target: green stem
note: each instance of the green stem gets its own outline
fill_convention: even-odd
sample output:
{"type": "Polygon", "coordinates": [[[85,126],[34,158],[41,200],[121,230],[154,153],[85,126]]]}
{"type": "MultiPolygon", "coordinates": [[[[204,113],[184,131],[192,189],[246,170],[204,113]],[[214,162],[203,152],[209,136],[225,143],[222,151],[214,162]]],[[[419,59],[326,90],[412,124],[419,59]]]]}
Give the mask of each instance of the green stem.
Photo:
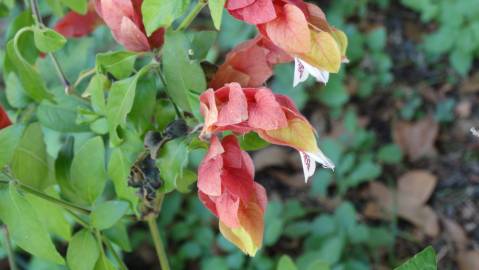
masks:
{"type": "MultiPolygon", "coordinates": [[[[53,53],[48,53],[57,72],[59,78],[62,84],[64,85],[66,94],[70,94],[72,93],[74,89],[72,88],[70,83],[66,77],[66,76],[60,64],[57,59],[53,53]]],[[[39,28],[43,28],[44,26],[41,15],[39,11],[37,0],[31,0],[30,4],[32,11],[33,16],[36,24],[39,28]]]]}
{"type": "Polygon", "coordinates": [[[203,7],[207,5],[207,0],[199,0],[192,10],[185,18],[180,24],[176,30],[177,31],[181,31],[187,28],[201,11],[203,7]]]}
{"type": "Polygon", "coordinates": [[[164,247],[156,221],[156,216],[152,215],[147,218],[147,221],[151,235],[153,239],[154,244],[161,267],[162,270],[170,270],[169,264],[168,261],[164,247]]]}
{"type": "Polygon", "coordinates": [[[110,251],[117,262],[121,270],[128,270],[128,269],[121,258],[120,257],[113,247],[111,243],[107,238],[103,236],[102,239],[103,242],[110,251]]]}
{"type": "Polygon", "coordinates": [[[165,92],[168,98],[173,105],[176,114],[178,118],[183,119],[184,119],[184,117],[183,115],[176,104],[172,99],[168,93],[168,92],[166,89],[167,88],[166,79],[162,73],[159,69],[160,68],[156,68],[155,71],[158,76],[160,79],[164,87],[165,87],[165,92]]]}
{"type": "Polygon", "coordinates": [[[23,191],[31,194],[48,201],[69,210],[73,211],[77,211],[83,214],[87,215],[91,213],[91,210],[60,199],[53,197],[35,189],[35,188],[29,186],[25,184],[19,182],[15,180],[0,180],[0,183],[3,183],[8,184],[13,181],[17,187],[23,191]]]}
{"type": "Polygon", "coordinates": [[[9,265],[11,270],[16,270],[18,269],[15,263],[15,258],[11,244],[9,235],[7,227],[4,225],[1,230],[2,230],[3,238],[4,245],[3,245],[6,250],[8,255],[8,259],[9,265]]]}

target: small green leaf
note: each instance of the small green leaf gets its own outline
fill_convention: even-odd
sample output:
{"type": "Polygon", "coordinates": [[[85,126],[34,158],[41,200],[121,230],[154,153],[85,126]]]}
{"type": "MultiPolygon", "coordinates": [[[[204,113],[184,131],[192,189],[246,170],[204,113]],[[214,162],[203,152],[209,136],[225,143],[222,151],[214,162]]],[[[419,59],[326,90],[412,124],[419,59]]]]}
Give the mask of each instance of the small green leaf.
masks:
{"type": "Polygon", "coordinates": [[[436,254],[433,248],[429,246],[425,249],[417,254],[399,267],[395,268],[395,270],[437,270],[436,254]]]}
{"type": "Polygon", "coordinates": [[[113,264],[105,255],[101,254],[97,261],[95,265],[94,270],[117,270],[117,269],[113,264]]]}
{"type": "Polygon", "coordinates": [[[88,1],[86,0],[61,0],[62,3],[69,8],[76,12],[81,14],[85,14],[87,12],[88,8],[88,1]]]}
{"type": "Polygon", "coordinates": [[[103,202],[96,206],[93,210],[90,216],[92,226],[100,230],[108,229],[108,228],[112,227],[115,223],[119,221],[122,216],[127,212],[128,208],[128,203],[121,201],[109,201],[107,202],[103,202]]]}
{"type": "Polygon", "coordinates": [[[5,83],[6,87],[5,88],[6,97],[10,105],[15,108],[25,108],[31,101],[31,100],[26,94],[18,77],[15,73],[10,73],[6,76],[5,83]]]}
{"type": "Polygon", "coordinates": [[[109,82],[106,76],[101,74],[95,74],[91,79],[85,91],[82,96],[91,96],[91,104],[95,112],[102,115],[106,115],[107,110],[106,106],[104,89],[106,88],[109,82]]]}
{"type": "Polygon", "coordinates": [[[35,46],[41,51],[47,53],[56,51],[60,49],[64,46],[67,41],[62,35],[55,31],[49,28],[41,28],[37,26],[33,27],[35,46]]]}
{"type": "Polygon", "coordinates": [[[312,262],[309,266],[308,264],[307,270],[329,270],[331,269],[328,263],[321,260],[319,260],[312,262]]]}
{"type": "Polygon", "coordinates": [[[180,16],[187,10],[190,0],[177,0],[173,1],[169,0],[144,0],[142,4],[141,9],[143,17],[143,22],[145,26],[146,31],[149,36],[155,31],[161,27],[168,28],[176,18],[180,16]]]}
{"type": "Polygon", "coordinates": [[[191,190],[190,185],[197,181],[197,175],[194,171],[188,170],[184,170],[182,177],[179,177],[176,184],[177,188],[178,191],[184,193],[189,193],[191,190]]]}
{"type": "Polygon", "coordinates": [[[21,136],[24,128],[23,125],[13,125],[6,128],[0,130],[0,168],[2,168],[12,160],[15,149],[20,141],[21,136]]]}
{"type": "Polygon", "coordinates": [[[11,168],[14,175],[19,181],[32,187],[42,190],[52,183],[49,178],[49,168],[45,142],[40,123],[33,123],[27,127],[14,152],[11,164],[11,168]]]}
{"type": "Polygon", "coordinates": [[[68,267],[72,270],[89,270],[93,269],[100,255],[99,245],[94,237],[88,230],[84,229],[75,234],[71,240],[68,247],[67,254],[67,263],[68,267]]]}
{"type": "Polygon", "coordinates": [[[126,119],[128,114],[132,109],[136,92],[137,85],[138,79],[146,73],[152,66],[148,65],[143,67],[139,72],[132,77],[121,80],[114,83],[111,87],[107,105],[107,118],[109,126],[110,138],[112,145],[119,145],[123,140],[119,137],[117,128],[120,126],[125,127],[126,125],[126,119]]]}
{"type": "Polygon", "coordinates": [[[138,197],[136,193],[136,189],[128,186],[128,178],[131,166],[120,148],[116,148],[112,152],[108,166],[108,176],[112,179],[116,194],[119,199],[127,200],[131,203],[132,209],[136,209],[136,205],[138,204],[138,197]]]}
{"type": "Polygon", "coordinates": [[[191,44],[192,44],[193,54],[194,59],[198,60],[200,61],[205,59],[206,58],[209,51],[213,45],[216,40],[217,34],[217,32],[213,31],[200,31],[198,32],[194,32],[191,44]]]}
{"type": "Polygon", "coordinates": [[[64,260],[55,248],[55,247],[49,235],[29,202],[22,196],[18,192],[13,184],[10,184],[9,190],[0,190],[0,219],[7,225],[13,241],[22,249],[40,258],[59,264],[64,264],[64,260]]]}
{"type": "Polygon", "coordinates": [[[161,178],[164,182],[164,184],[161,188],[161,192],[169,192],[177,187],[177,181],[184,176],[183,172],[188,162],[188,147],[186,143],[184,138],[179,138],[165,144],[161,149],[159,154],[159,158],[156,163],[160,171],[161,178]]]}
{"type": "Polygon", "coordinates": [[[182,109],[189,112],[193,112],[189,100],[189,91],[199,94],[206,89],[206,82],[204,74],[198,62],[189,60],[189,56],[188,51],[191,47],[186,36],[181,32],[168,32],[166,35],[166,40],[163,49],[163,70],[167,86],[167,91],[172,100],[182,109]]]}
{"type": "Polygon", "coordinates": [[[251,132],[239,137],[239,140],[241,148],[242,149],[246,151],[254,151],[262,149],[268,146],[270,144],[261,138],[255,132],[251,132]]]}
{"type": "Polygon", "coordinates": [[[109,52],[97,54],[96,59],[96,68],[98,72],[105,74],[109,73],[113,75],[117,80],[123,79],[129,76],[133,72],[136,59],[138,55],[135,52],[117,51],[115,52],[109,52]]]}
{"type": "Polygon", "coordinates": [[[121,221],[121,220],[118,222],[112,227],[102,232],[103,233],[113,242],[118,245],[121,249],[127,252],[131,252],[132,250],[126,221],[121,221]]]}
{"type": "Polygon", "coordinates": [[[56,95],[56,103],[46,100],[42,101],[37,110],[37,116],[40,123],[44,126],[57,131],[64,132],[85,132],[89,130],[88,126],[83,124],[76,124],[77,114],[78,108],[87,108],[85,102],[76,97],[68,96],[63,93],[56,95]]]}
{"type": "Polygon", "coordinates": [[[279,270],[297,270],[297,268],[295,264],[291,258],[287,255],[283,255],[280,259],[279,261],[276,269],[279,270]]]}
{"type": "Polygon", "coordinates": [[[333,264],[337,263],[340,259],[343,251],[345,242],[343,237],[340,235],[336,236],[334,236],[329,238],[324,241],[318,253],[317,258],[318,258],[328,263],[333,264]]]}
{"type": "Polygon", "coordinates": [[[402,158],[402,152],[400,148],[395,144],[389,144],[381,147],[378,152],[377,157],[378,160],[384,162],[384,163],[393,164],[400,162],[402,158]]]}
{"type": "Polygon", "coordinates": [[[210,11],[211,16],[213,20],[214,25],[217,30],[220,30],[223,12],[224,5],[226,0],[209,0],[208,3],[210,11]]]}
{"type": "Polygon", "coordinates": [[[105,160],[105,151],[103,142],[101,137],[94,137],[85,142],[76,152],[71,165],[71,183],[76,190],[79,197],[92,204],[102,192],[106,181],[105,160]]]}

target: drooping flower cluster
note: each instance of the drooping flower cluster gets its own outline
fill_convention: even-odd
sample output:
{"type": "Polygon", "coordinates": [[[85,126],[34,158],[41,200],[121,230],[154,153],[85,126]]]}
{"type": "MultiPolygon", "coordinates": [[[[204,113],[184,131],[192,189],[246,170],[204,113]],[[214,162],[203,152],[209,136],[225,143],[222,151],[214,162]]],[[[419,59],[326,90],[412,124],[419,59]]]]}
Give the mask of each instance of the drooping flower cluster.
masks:
{"type": "Polygon", "coordinates": [[[270,41],[276,46],[295,59],[294,86],[306,80],[310,74],[320,82],[326,83],[329,78],[329,73],[337,73],[342,62],[348,61],[345,55],[347,44],[347,37],[342,31],[330,26],[323,11],[318,6],[298,0],[227,0],[226,7],[231,15],[248,23],[256,25],[263,38],[270,41]]]}
{"type": "Polygon", "coordinates": [[[141,11],[141,7],[143,0],[91,0],[88,11],[85,15],[81,15],[74,12],[69,13],[56,24],[55,29],[62,34],[68,37],[79,37],[87,35],[92,32],[102,19],[105,24],[111,29],[113,36],[117,42],[123,45],[127,50],[141,52],[161,48],[164,42],[164,28],[160,28],[155,31],[149,36],[146,33],[143,21],[143,17],[141,11]]]}
{"type": "Polygon", "coordinates": [[[2,106],[0,106],[0,129],[2,129],[12,124],[8,116],[4,110],[2,106]]]}
{"type": "Polygon", "coordinates": [[[218,137],[214,135],[211,139],[211,144],[207,154],[199,167],[198,180],[198,190],[200,199],[207,208],[219,218],[219,226],[222,233],[227,239],[234,243],[244,252],[253,257],[261,245],[263,236],[263,228],[264,224],[263,217],[267,202],[265,189],[259,184],[254,181],[254,169],[252,160],[246,152],[241,150],[237,140],[234,135],[227,136],[220,141],[218,137]]]}

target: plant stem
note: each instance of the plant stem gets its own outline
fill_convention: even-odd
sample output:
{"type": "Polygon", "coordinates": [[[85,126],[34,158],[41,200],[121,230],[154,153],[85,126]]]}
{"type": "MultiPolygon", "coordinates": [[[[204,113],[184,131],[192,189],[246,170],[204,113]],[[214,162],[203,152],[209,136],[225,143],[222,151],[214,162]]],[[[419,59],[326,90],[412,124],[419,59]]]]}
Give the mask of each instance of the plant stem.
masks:
{"type": "Polygon", "coordinates": [[[156,73],[159,77],[162,83],[165,88],[165,92],[168,98],[173,105],[176,114],[178,118],[183,119],[184,119],[184,117],[176,104],[172,99],[168,93],[167,89],[166,79],[163,74],[159,69],[160,68],[156,68],[155,71],[156,73]]]}
{"type": "Polygon", "coordinates": [[[208,0],[199,0],[192,10],[191,11],[180,24],[176,30],[177,31],[181,31],[187,28],[192,22],[200,12],[205,5],[206,7],[207,1],[208,0]]]}
{"type": "Polygon", "coordinates": [[[147,218],[147,221],[151,235],[153,239],[158,258],[160,262],[161,268],[163,270],[170,270],[169,264],[160,234],[157,223],[156,222],[156,218],[153,214],[147,218]]]}
{"type": "MultiPolygon", "coordinates": [[[[53,53],[49,52],[51,53],[48,53],[57,72],[59,78],[61,82],[64,86],[65,88],[65,93],[68,95],[72,93],[74,89],[72,88],[70,83],[66,77],[66,76],[60,64],[53,53]]],[[[33,16],[37,26],[42,29],[44,26],[41,15],[39,11],[37,0],[31,0],[30,4],[33,16]]]]}
{"type": "Polygon", "coordinates": [[[114,249],[110,241],[106,237],[102,236],[102,240],[103,242],[110,251],[117,262],[121,270],[126,270],[128,269],[124,263],[123,261],[118,254],[114,249]]]}
{"type": "Polygon", "coordinates": [[[23,191],[31,194],[48,201],[69,210],[81,212],[82,214],[86,214],[86,215],[90,214],[91,210],[60,199],[53,197],[35,189],[35,188],[29,186],[25,184],[19,182],[15,180],[0,180],[0,183],[3,183],[8,184],[13,181],[17,187],[21,189],[23,191]]]}
{"type": "Polygon", "coordinates": [[[19,269],[16,266],[15,261],[15,257],[12,249],[9,235],[8,230],[8,228],[4,225],[1,230],[2,230],[3,238],[3,245],[6,250],[8,255],[8,259],[9,265],[11,270],[15,270],[19,269]]]}

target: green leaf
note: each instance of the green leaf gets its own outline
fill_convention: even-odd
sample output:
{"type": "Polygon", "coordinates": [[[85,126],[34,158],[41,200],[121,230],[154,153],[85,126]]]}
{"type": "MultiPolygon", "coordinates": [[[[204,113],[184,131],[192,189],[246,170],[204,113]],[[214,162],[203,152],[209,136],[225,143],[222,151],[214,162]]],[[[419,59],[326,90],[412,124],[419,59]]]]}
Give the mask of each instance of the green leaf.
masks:
{"type": "Polygon", "coordinates": [[[417,254],[399,267],[395,268],[395,270],[437,270],[436,254],[433,248],[429,246],[425,249],[417,254]]]}
{"type": "Polygon", "coordinates": [[[127,252],[131,252],[132,250],[128,232],[127,227],[127,222],[125,221],[121,221],[121,220],[118,222],[112,227],[102,232],[103,233],[113,242],[118,245],[121,249],[127,252]]]}
{"type": "Polygon", "coordinates": [[[449,61],[452,66],[460,75],[465,76],[468,74],[472,66],[473,58],[474,58],[472,53],[457,49],[451,53],[449,57],[449,61]]]}
{"type": "Polygon", "coordinates": [[[94,236],[87,230],[83,229],[75,234],[71,240],[68,247],[67,254],[67,264],[70,270],[89,270],[93,269],[100,255],[99,246],[94,236]]]}
{"type": "Polygon", "coordinates": [[[7,225],[13,241],[22,249],[40,258],[59,264],[64,264],[64,261],[62,257],[55,248],[55,247],[48,233],[38,218],[34,210],[28,201],[22,196],[18,192],[13,184],[10,184],[9,190],[0,190],[0,219],[7,225]]]}
{"type": "Polygon", "coordinates": [[[351,186],[355,186],[363,182],[373,180],[381,174],[382,168],[382,167],[377,164],[367,160],[362,162],[352,171],[352,172],[347,180],[348,185],[351,186]]]}
{"type": "Polygon", "coordinates": [[[41,28],[37,26],[33,27],[35,46],[41,51],[47,53],[56,51],[60,49],[64,46],[67,41],[62,35],[55,31],[49,28],[41,28]]]}
{"type": "Polygon", "coordinates": [[[90,81],[85,91],[81,96],[91,96],[91,104],[94,111],[102,115],[106,115],[107,109],[105,99],[105,95],[104,90],[110,82],[107,77],[101,74],[95,74],[90,81]]]}
{"type": "Polygon", "coordinates": [[[12,65],[11,67],[18,77],[27,95],[36,101],[41,101],[44,99],[52,99],[53,96],[49,93],[47,89],[44,81],[41,77],[37,70],[28,62],[22,56],[19,48],[17,42],[22,34],[28,30],[20,30],[15,37],[15,38],[7,43],[6,56],[12,65]]]}
{"type": "Polygon", "coordinates": [[[95,265],[94,270],[117,270],[117,269],[109,259],[103,254],[101,254],[97,261],[95,265]]]}
{"type": "Polygon", "coordinates": [[[344,86],[344,85],[339,75],[332,75],[328,83],[323,88],[318,91],[316,95],[321,102],[331,107],[339,107],[346,103],[349,99],[349,94],[344,86]]]}
{"type": "Polygon", "coordinates": [[[378,51],[383,50],[386,44],[387,33],[384,27],[378,27],[367,34],[367,42],[369,47],[374,51],[378,51]]]}
{"type": "Polygon", "coordinates": [[[317,260],[319,261],[315,261],[309,265],[308,264],[307,270],[329,270],[331,269],[328,263],[321,260],[317,260]]]}
{"type": "Polygon", "coordinates": [[[192,109],[189,100],[189,91],[199,94],[206,89],[206,80],[202,69],[198,62],[189,60],[188,51],[191,48],[187,38],[184,33],[178,32],[168,32],[166,35],[166,40],[163,49],[163,71],[166,81],[167,87],[167,91],[172,100],[182,109],[192,113],[192,109]]]}
{"type": "Polygon", "coordinates": [[[180,16],[187,10],[190,0],[177,0],[173,1],[169,0],[144,0],[142,4],[141,9],[143,17],[143,22],[145,26],[146,31],[149,36],[155,31],[161,27],[167,28],[171,25],[174,20],[180,16]]]}
{"type": "Polygon", "coordinates": [[[11,164],[11,168],[15,178],[21,182],[37,189],[42,190],[52,183],[49,178],[49,168],[46,147],[41,127],[39,123],[33,123],[27,127],[14,152],[11,164]]]}
{"type": "Polygon", "coordinates": [[[126,119],[128,114],[132,109],[136,91],[138,79],[152,67],[148,65],[143,67],[139,72],[132,77],[115,82],[111,87],[107,105],[107,118],[109,126],[110,138],[112,144],[117,145],[123,141],[118,135],[117,129],[119,126],[126,127],[126,119]]]}
{"type": "Polygon", "coordinates": [[[117,80],[123,79],[129,76],[133,72],[136,59],[138,55],[134,52],[119,51],[115,52],[109,52],[97,54],[96,59],[96,68],[98,72],[105,74],[109,73],[113,75],[117,80]]]}
{"type": "Polygon", "coordinates": [[[56,95],[56,103],[46,100],[42,101],[38,108],[36,113],[39,121],[42,125],[56,131],[65,132],[85,132],[89,130],[88,126],[84,124],[76,124],[77,114],[77,110],[80,108],[87,108],[85,103],[77,97],[72,96],[68,96],[63,93],[56,95]]]}
{"type": "Polygon", "coordinates": [[[261,138],[255,132],[251,132],[244,135],[240,136],[239,135],[240,148],[246,151],[254,151],[262,149],[268,146],[270,144],[261,138]]]}
{"type": "Polygon", "coordinates": [[[321,259],[326,262],[331,264],[335,264],[339,261],[343,251],[344,245],[344,238],[339,235],[338,236],[334,236],[329,238],[324,241],[318,253],[317,258],[321,259]]]}
{"type": "Polygon", "coordinates": [[[85,14],[87,12],[88,8],[88,1],[86,0],[61,0],[62,3],[69,8],[76,12],[81,14],[85,14]]]}
{"type": "Polygon", "coordinates": [[[97,229],[102,230],[107,229],[115,225],[127,211],[128,209],[128,203],[121,201],[109,201],[107,202],[103,202],[97,205],[93,210],[90,216],[91,220],[91,225],[97,229]]]}
{"type": "Polygon", "coordinates": [[[101,137],[95,137],[90,139],[81,146],[75,154],[71,167],[71,183],[76,190],[79,197],[92,204],[102,192],[106,181],[105,162],[105,151],[103,142],[101,137]]]}
{"type": "MultiPolygon", "coordinates": [[[[61,207],[44,199],[38,197],[30,194],[25,194],[25,198],[29,201],[36,213],[39,219],[44,225],[47,230],[51,233],[53,233],[58,236],[67,241],[71,239],[71,227],[65,216],[65,210],[61,207]]],[[[53,197],[58,197],[58,195],[52,190],[54,189],[50,189],[44,192],[53,197]]]]}
{"type": "Polygon", "coordinates": [[[213,45],[216,40],[217,34],[217,32],[213,31],[200,31],[198,32],[194,32],[191,44],[192,44],[193,54],[194,59],[198,60],[200,61],[205,59],[206,58],[209,51],[213,45]]]}
{"type": "Polygon", "coordinates": [[[21,136],[24,128],[23,125],[13,125],[6,128],[0,130],[0,168],[2,168],[12,160],[15,149],[20,141],[21,136]]]}
{"type": "Polygon", "coordinates": [[[378,152],[377,157],[378,160],[388,164],[394,164],[400,162],[402,158],[402,152],[400,148],[395,144],[389,144],[381,147],[378,152]]]}
{"type": "Polygon", "coordinates": [[[7,100],[10,105],[15,108],[25,108],[31,101],[31,99],[26,95],[25,91],[22,86],[20,81],[15,73],[10,73],[6,75],[5,84],[6,84],[5,91],[7,100]]]}
{"type": "Polygon", "coordinates": [[[197,178],[197,174],[193,171],[189,170],[184,170],[182,177],[178,178],[176,183],[177,189],[180,192],[185,193],[189,193],[191,190],[190,185],[196,182],[197,178]]]}
{"type": "Polygon", "coordinates": [[[73,202],[83,202],[77,195],[76,191],[71,182],[70,171],[72,161],[74,153],[74,136],[68,136],[65,142],[58,153],[57,159],[55,161],[55,174],[56,180],[60,187],[62,195],[69,200],[73,202]]]}
{"type": "Polygon", "coordinates": [[[146,131],[152,129],[152,125],[151,121],[155,108],[157,102],[156,97],[158,92],[157,79],[153,74],[149,74],[139,79],[137,88],[142,90],[141,91],[137,91],[135,97],[133,105],[128,117],[141,133],[146,131]]]}
{"type": "Polygon", "coordinates": [[[208,3],[210,11],[211,16],[213,20],[214,25],[217,30],[220,30],[223,12],[224,5],[226,0],[209,0],[208,3]]]}
{"type": "Polygon", "coordinates": [[[276,269],[279,270],[297,270],[297,268],[295,264],[291,258],[287,255],[283,255],[280,259],[279,261],[276,269]]]}
{"type": "Polygon", "coordinates": [[[136,209],[138,202],[138,196],[136,193],[136,189],[128,186],[128,178],[131,166],[120,148],[116,148],[112,152],[108,166],[108,176],[112,179],[117,197],[124,200],[129,201],[132,209],[136,209]]]}
{"type": "Polygon", "coordinates": [[[160,150],[159,157],[156,163],[160,171],[160,175],[164,183],[160,190],[162,192],[169,192],[176,188],[178,179],[182,178],[184,174],[183,172],[188,163],[188,147],[186,143],[184,138],[179,138],[165,144],[160,150]]]}

